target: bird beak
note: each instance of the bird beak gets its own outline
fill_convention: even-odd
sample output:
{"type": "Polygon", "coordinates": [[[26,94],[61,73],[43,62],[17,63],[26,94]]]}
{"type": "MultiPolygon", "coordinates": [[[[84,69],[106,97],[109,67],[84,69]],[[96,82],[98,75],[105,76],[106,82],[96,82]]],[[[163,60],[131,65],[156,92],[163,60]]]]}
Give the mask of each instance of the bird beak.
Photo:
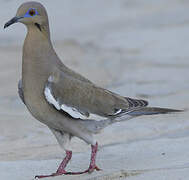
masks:
{"type": "Polygon", "coordinates": [[[15,17],[10,20],[4,25],[4,29],[13,24],[18,22],[19,20],[20,19],[24,17],[22,16],[18,16],[20,17],[15,17]]]}

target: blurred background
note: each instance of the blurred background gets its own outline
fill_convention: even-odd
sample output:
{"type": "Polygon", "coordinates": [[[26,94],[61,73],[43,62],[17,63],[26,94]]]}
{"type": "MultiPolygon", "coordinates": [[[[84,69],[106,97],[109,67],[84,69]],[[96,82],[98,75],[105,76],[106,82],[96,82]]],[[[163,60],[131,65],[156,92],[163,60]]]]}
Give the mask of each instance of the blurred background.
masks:
{"type": "MultiPolygon", "coordinates": [[[[101,86],[125,96],[143,98],[149,101],[151,106],[157,106],[181,109],[187,109],[189,104],[189,0],[96,0],[92,1],[82,0],[38,0],[47,8],[50,24],[51,38],[58,55],[66,65],[85,76],[95,83],[101,86]]],[[[17,9],[24,0],[0,0],[0,85],[0,173],[3,179],[11,179],[13,174],[17,180],[30,178],[37,173],[52,171],[64,155],[47,127],[33,119],[17,95],[17,82],[21,78],[22,48],[27,29],[21,24],[16,24],[4,30],[3,25],[16,14],[17,9]],[[11,169],[8,173],[7,168],[11,169]]],[[[119,123],[105,129],[105,131],[96,137],[100,144],[99,161],[104,171],[99,174],[87,175],[82,176],[81,179],[100,176],[103,180],[105,175],[117,178],[121,175],[126,178],[121,172],[131,172],[129,179],[156,179],[175,179],[188,177],[189,137],[189,113],[185,112],[177,115],[161,115],[150,117],[142,117],[123,123],[119,123]],[[132,170],[138,172],[132,176],[132,170]]],[[[78,139],[73,139],[72,147],[76,154],[70,168],[87,167],[90,147],[78,139]]]]}

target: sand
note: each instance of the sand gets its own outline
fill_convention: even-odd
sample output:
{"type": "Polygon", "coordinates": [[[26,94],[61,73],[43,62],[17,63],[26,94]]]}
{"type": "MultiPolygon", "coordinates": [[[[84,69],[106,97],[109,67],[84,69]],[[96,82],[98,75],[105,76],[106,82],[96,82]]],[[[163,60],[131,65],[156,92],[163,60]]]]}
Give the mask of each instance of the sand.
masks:
{"type": "MultiPolygon", "coordinates": [[[[189,2],[185,0],[160,0],[156,1],[136,0],[129,1],[121,0],[105,0],[87,1],[79,0],[75,1],[71,0],[54,1],[46,0],[44,3],[48,10],[51,28],[53,43],[58,54],[66,65],[87,77],[98,85],[126,96],[141,98],[148,100],[152,106],[158,106],[182,109],[187,109],[189,102],[189,53],[188,49],[189,45],[189,15],[188,8],[189,2]]],[[[100,134],[95,137],[100,144],[97,163],[103,171],[77,176],[64,176],[52,178],[46,178],[55,180],[64,179],[98,180],[117,179],[138,180],[142,179],[149,180],[168,180],[189,179],[189,165],[188,161],[189,153],[189,111],[180,114],[149,116],[145,116],[111,126],[107,128],[100,134]]],[[[17,83],[21,76],[21,68],[22,46],[26,31],[23,25],[17,24],[6,30],[0,29],[0,52],[1,56],[0,69],[0,179],[7,180],[33,180],[35,175],[53,173],[65,155],[58,145],[54,137],[45,125],[41,124],[32,117],[20,100],[17,94],[17,83]]],[[[88,167],[90,155],[90,147],[75,137],[72,142],[72,147],[74,154],[67,170],[83,170],[88,167]]],[[[0,21],[2,25],[14,15],[19,4],[23,1],[1,1],[1,14],[0,21]]]]}

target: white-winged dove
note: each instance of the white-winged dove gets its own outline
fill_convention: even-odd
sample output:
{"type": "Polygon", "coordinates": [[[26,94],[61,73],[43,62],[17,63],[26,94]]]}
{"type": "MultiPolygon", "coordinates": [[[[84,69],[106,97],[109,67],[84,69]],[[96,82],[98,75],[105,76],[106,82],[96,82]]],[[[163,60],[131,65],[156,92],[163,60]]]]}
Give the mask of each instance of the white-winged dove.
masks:
{"type": "Polygon", "coordinates": [[[19,82],[18,86],[18,90],[20,97],[32,115],[38,120],[48,126],[55,136],[59,144],[66,152],[66,156],[55,173],[43,176],[35,176],[40,178],[65,174],[80,174],[96,170],[100,170],[96,165],[95,161],[98,145],[93,135],[100,132],[105,127],[116,122],[127,120],[142,115],[149,115],[173,112],[178,112],[179,110],[152,107],[145,107],[148,105],[147,101],[134,99],[122,96],[99,87],[81,75],[71,70],[63,64],[57,55],[51,43],[48,18],[47,13],[43,5],[37,2],[26,2],[21,5],[17,11],[16,16],[6,23],[4,27],[7,27],[14,23],[20,22],[26,25],[27,29],[27,35],[24,42],[23,51],[22,78],[19,82]],[[67,172],[65,168],[72,156],[72,152],[69,146],[70,141],[73,136],[79,137],[92,146],[91,161],[89,167],[86,171],[80,172],[67,172]],[[101,120],[95,120],[96,117],[101,120]]]}

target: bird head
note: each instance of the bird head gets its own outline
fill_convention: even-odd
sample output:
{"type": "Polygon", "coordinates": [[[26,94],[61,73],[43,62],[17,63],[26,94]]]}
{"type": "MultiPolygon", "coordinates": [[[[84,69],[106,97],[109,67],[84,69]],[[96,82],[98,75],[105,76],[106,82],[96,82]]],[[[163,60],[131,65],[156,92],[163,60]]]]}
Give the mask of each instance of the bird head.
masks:
{"type": "Polygon", "coordinates": [[[47,13],[43,5],[38,2],[30,1],[32,2],[27,2],[22,4],[18,9],[15,17],[14,17],[10,20],[4,25],[4,28],[6,28],[11,25],[18,22],[25,24],[28,27],[38,28],[38,30],[42,31],[42,30],[47,28],[48,30],[48,18],[47,13]]]}

